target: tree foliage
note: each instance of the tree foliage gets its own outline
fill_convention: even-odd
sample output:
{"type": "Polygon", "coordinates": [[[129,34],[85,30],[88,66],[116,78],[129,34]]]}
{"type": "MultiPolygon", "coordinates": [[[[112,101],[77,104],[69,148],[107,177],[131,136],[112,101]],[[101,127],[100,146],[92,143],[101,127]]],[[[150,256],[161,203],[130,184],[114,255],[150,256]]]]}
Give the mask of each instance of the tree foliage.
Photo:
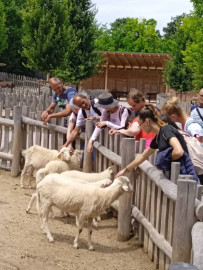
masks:
{"type": "Polygon", "coordinates": [[[0,41],[1,39],[0,46],[0,53],[2,53],[5,49],[7,45],[7,37],[6,20],[6,15],[4,10],[5,8],[3,2],[0,0],[0,41]]]}
{"type": "Polygon", "coordinates": [[[6,24],[8,39],[7,46],[3,53],[0,56],[1,61],[2,61],[7,64],[6,65],[5,67],[1,68],[1,70],[6,72],[20,74],[29,75],[33,75],[33,72],[30,70],[25,68],[22,63],[23,60],[20,53],[22,49],[22,43],[21,41],[23,32],[22,29],[22,14],[21,12],[24,5],[25,0],[1,0],[4,4],[5,8],[6,20],[6,24]]]}
{"type": "Polygon", "coordinates": [[[187,91],[192,89],[192,71],[185,65],[183,52],[190,37],[185,33],[181,27],[182,23],[182,18],[187,17],[184,13],[183,15],[172,18],[172,22],[168,23],[168,27],[164,28],[165,33],[163,42],[165,47],[170,54],[172,58],[166,64],[164,71],[164,78],[166,83],[172,88],[177,91],[187,91]]]}
{"type": "Polygon", "coordinates": [[[23,31],[22,44],[23,42],[22,56],[26,58],[26,61],[24,61],[25,66],[31,69],[35,70],[39,70],[47,73],[57,68],[62,62],[64,56],[70,43],[69,18],[69,14],[67,8],[67,0],[27,0],[25,9],[23,11],[23,31]]]}
{"type": "Polygon", "coordinates": [[[118,19],[112,23],[109,30],[105,25],[99,28],[99,32],[100,36],[96,39],[96,46],[98,50],[111,51],[116,51],[137,52],[154,52],[154,53],[162,51],[162,42],[161,37],[159,31],[155,30],[157,22],[153,19],[145,20],[147,19],[140,20],[137,18],[124,18],[118,19]]]}
{"type": "Polygon", "coordinates": [[[189,39],[187,43],[186,48],[183,52],[184,58],[185,63],[188,68],[192,70],[193,74],[193,82],[194,90],[199,91],[203,86],[203,2],[201,1],[194,0],[194,11],[191,15],[190,17],[184,19],[183,21],[183,25],[182,27],[184,31],[189,37],[189,39]]]}
{"type": "Polygon", "coordinates": [[[96,71],[96,66],[99,62],[99,57],[95,50],[95,42],[97,30],[95,19],[96,10],[89,0],[69,0],[67,4],[67,8],[69,12],[69,19],[70,31],[71,39],[66,52],[64,56],[62,64],[53,72],[60,77],[67,81],[77,84],[80,80],[88,78],[93,75],[96,71]]]}

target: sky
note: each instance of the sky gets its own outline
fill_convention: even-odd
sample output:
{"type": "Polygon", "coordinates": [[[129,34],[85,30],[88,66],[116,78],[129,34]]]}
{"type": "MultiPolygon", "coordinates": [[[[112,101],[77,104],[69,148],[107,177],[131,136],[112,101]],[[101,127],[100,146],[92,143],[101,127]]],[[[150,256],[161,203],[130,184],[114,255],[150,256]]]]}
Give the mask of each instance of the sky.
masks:
{"type": "Polygon", "coordinates": [[[171,17],[174,17],[183,13],[188,13],[193,10],[193,6],[190,0],[92,0],[92,3],[95,4],[98,11],[96,15],[96,19],[98,23],[105,24],[107,23],[108,25],[113,22],[118,18],[130,17],[133,18],[144,18],[148,19],[152,18],[157,21],[157,25],[156,29],[159,30],[162,35],[162,30],[164,26],[165,28],[170,21],[171,21],[171,17]]]}

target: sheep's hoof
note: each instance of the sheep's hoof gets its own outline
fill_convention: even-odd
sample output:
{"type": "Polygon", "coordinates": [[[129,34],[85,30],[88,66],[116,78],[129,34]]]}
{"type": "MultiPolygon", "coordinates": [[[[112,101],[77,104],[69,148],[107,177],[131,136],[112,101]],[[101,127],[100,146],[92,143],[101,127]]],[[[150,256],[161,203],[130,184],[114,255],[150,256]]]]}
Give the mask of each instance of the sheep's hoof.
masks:
{"type": "Polygon", "coordinates": [[[26,211],[26,213],[29,213],[31,209],[32,208],[27,208],[26,211]]]}
{"type": "Polygon", "coordinates": [[[75,247],[73,248],[79,249],[79,245],[76,243],[75,242],[73,246],[75,247]]]}
{"type": "Polygon", "coordinates": [[[54,241],[53,237],[49,237],[48,241],[49,239],[49,242],[54,242],[54,241]]]}
{"type": "Polygon", "coordinates": [[[94,251],[94,247],[92,246],[90,246],[89,249],[90,251],[94,251]]]}

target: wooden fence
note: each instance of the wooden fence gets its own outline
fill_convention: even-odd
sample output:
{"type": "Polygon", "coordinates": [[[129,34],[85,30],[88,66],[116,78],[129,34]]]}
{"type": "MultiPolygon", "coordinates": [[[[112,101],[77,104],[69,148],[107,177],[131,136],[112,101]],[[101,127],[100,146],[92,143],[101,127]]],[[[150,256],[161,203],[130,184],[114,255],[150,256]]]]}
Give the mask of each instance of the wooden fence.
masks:
{"type": "MultiPolygon", "coordinates": [[[[202,256],[200,251],[201,247],[198,242],[196,236],[199,232],[199,242],[203,241],[202,229],[201,231],[197,225],[203,226],[203,203],[200,199],[202,189],[196,183],[187,176],[179,176],[179,163],[173,163],[172,170],[171,181],[159,170],[154,165],[156,155],[152,155],[149,160],[142,163],[136,171],[128,174],[129,179],[134,187],[134,193],[127,193],[120,197],[119,202],[115,202],[114,206],[118,211],[118,240],[123,241],[129,239],[132,216],[138,222],[137,229],[137,235],[141,244],[143,245],[143,249],[155,263],[156,268],[160,269],[167,270],[170,263],[179,261],[190,262],[193,258],[193,263],[201,269],[203,265],[202,256]],[[193,232],[193,239],[190,232],[193,232]]],[[[45,127],[41,121],[28,117],[28,107],[22,107],[18,106],[13,108],[13,119],[7,108],[5,117],[0,117],[0,139],[1,147],[0,151],[1,167],[7,168],[10,162],[11,171],[11,175],[15,177],[20,173],[21,150],[26,149],[34,144],[38,144],[48,148],[53,148],[58,149],[59,145],[63,145],[63,138],[66,133],[66,129],[62,124],[57,126],[55,121],[45,127]]],[[[85,151],[84,163],[83,167],[84,171],[90,171],[93,169],[97,172],[104,170],[110,165],[114,165],[116,172],[134,159],[135,155],[142,152],[144,148],[144,139],[137,143],[131,138],[125,138],[118,134],[111,136],[108,135],[108,129],[103,129],[99,137],[99,140],[94,143],[95,151],[95,157],[93,162],[90,154],[85,151]]],[[[77,148],[80,148],[80,140],[85,140],[86,145],[93,129],[93,125],[92,121],[88,120],[86,126],[86,132],[81,134],[78,139],[77,148]]],[[[39,117],[41,112],[35,113],[39,117]]]]}

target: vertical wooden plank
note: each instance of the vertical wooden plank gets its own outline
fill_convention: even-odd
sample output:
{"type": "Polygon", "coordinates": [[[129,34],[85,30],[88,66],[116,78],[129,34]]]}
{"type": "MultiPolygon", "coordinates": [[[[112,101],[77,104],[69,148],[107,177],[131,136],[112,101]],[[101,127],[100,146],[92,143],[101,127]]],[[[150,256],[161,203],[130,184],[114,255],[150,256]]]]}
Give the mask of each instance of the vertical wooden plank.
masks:
{"type": "MultiPolygon", "coordinates": [[[[147,178],[146,174],[142,171],[140,173],[140,182],[141,186],[140,195],[140,210],[145,217],[145,208],[146,192],[147,186],[146,184],[147,178]]],[[[142,245],[144,242],[144,228],[140,223],[139,226],[139,240],[142,245]]]]}
{"type": "Polygon", "coordinates": [[[84,172],[88,172],[88,173],[92,171],[92,153],[89,153],[87,150],[87,146],[93,132],[93,120],[88,120],[86,121],[85,130],[85,148],[84,155],[83,170],[84,172]]]}
{"type": "MultiPolygon", "coordinates": [[[[98,164],[99,171],[100,173],[103,169],[103,158],[102,154],[99,153],[99,157],[98,164]]],[[[104,129],[102,129],[99,136],[99,142],[102,146],[103,145],[104,139],[104,129]]]]}
{"type": "MultiPolygon", "coordinates": [[[[162,203],[162,193],[160,189],[161,188],[156,188],[158,189],[157,192],[157,199],[156,216],[156,223],[155,227],[158,232],[160,233],[161,216],[161,211],[162,207],[161,209],[162,203]]],[[[154,260],[155,266],[158,270],[159,266],[159,249],[155,244],[154,255],[154,260]]]]}
{"type": "MultiPolygon", "coordinates": [[[[5,126],[4,129],[4,143],[3,152],[8,153],[9,151],[9,127],[5,126]]],[[[6,119],[10,119],[10,108],[5,108],[5,117],[6,119]]],[[[7,162],[6,160],[2,160],[2,164],[3,166],[7,166],[7,162]]]]}
{"type": "Polygon", "coordinates": [[[178,180],[177,189],[177,198],[175,210],[175,214],[174,231],[173,240],[172,259],[172,263],[180,261],[185,262],[190,262],[191,250],[192,246],[191,239],[191,233],[192,227],[194,223],[194,209],[196,193],[196,187],[197,185],[195,181],[189,180],[178,180]]]}
{"type": "MultiPolygon", "coordinates": [[[[50,137],[51,135],[50,142],[50,149],[56,149],[56,132],[54,131],[50,131],[50,137]]],[[[51,124],[57,125],[56,124],[56,118],[52,118],[51,120],[51,124]]]]}
{"type": "MultiPolygon", "coordinates": [[[[60,133],[58,133],[57,136],[57,142],[58,146],[57,144],[57,149],[60,149],[58,148],[64,144],[64,134],[60,133]]],[[[60,118],[58,119],[59,121],[58,125],[63,126],[64,126],[64,120],[65,122],[64,118],[60,118]]]]}
{"type": "MultiPolygon", "coordinates": [[[[104,130],[104,145],[108,150],[109,142],[109,137],[108,133],[109,129],[106,127],[104,130]]],[[[109,165],[108,159],[105,157],[103,157],[103,169],[108,168],[108,163],[109,165]]]]}
{"type": "Polygon", "coordinates": [[[22,108],[18,106],[19,107],[14,107],[14,133],[13,144],[13,148],[12,153],[13,151],[13,157],[11,171],[11,175],[12,177],[16,177],[19,175],[20,169],[20,156],[22,139],[21,126],[22,112],[22,108]]]}
{"type": "MultiPolygon", "coordinates": [[[[119,199],[119,209],[118,222],[118,226],[117,239],[120,241],[124,241],[128,240],[130,236],[131,218],[132,195],[132,193],[129,193],[125,192],[119,199]]],[[[134,139],[128,138],[124,138],[122,141],[122,168],[123,168],[127,165],[134,160],[135,152],[134,143],[134,139]]],[[[134,178],[132,170],[129,174],[128,172],[128,177],[131,182],[131,184],[134,178]]]]}
{"type": "Polygon", "coordinates": [[[180,163],[178,162],[172,162],[171,165],[171,181],[175,184],[177,184],[178,175],[180,174],[180,163]]]}
{"type": "MultiPolygon", "coordinates": [[[[147,187],[146,197],[145,212],[145,216],[147,220],[149,220],[150,214],[150,206],[151,194],[150,190],[151,192],[151,180],[148,178],[146,179],[147,183],[146,181],[147,187]]],[[[148,247],[149,235],[147,231],[148,230],[144,230],[144,244],[143,248],[144,252],[148,253],[148,247]]]]}
{"type": "MultiPolygon", "coordinates": [[[[113,153],[114,151],[114,134],[113,136],[109,136],[109,151],[110,149],[113,153]]],[[[113,163],[109,161],[109,166],[113,165],[113,163]]]]}
{"type": "MultiPolygon", "coordinates": [[[[163,196],[162,208],[161,215],[161,223],[160,234],[165,238],[166,238],[167,222],[167,198],[164,194],[163,196]]],[[[159,253],[159,268],[160,270],[164,270],[165,268],[165,256],[164,252],[160,250],[159,253]]]]}
{"type": "MultiPolygon", "coordinates": [[[[151,185],[151,193],[150,210],[150,215],[149,220],[151,224],[152,224],[154,228],[155,227],[156,219],[155,211],[156,207],[156,195],[157,197],[156,190],[156,186],[154,182],[152,182],[151,185]]],[[[154,244],[150,237],[149,239],[148,248],[148,254],[151,260],[154,260],[154,244]]]]}
{"type": "MultiPolygon", "coordinates": [[[[33,126],[31,125],[29,125],[28,130],[28,148],[32,146],[33,146],[33,126]]],[[[29,117],[33,119],[34,117],[34,112],[29,112],[29,117]]]]}
{"type": "MultiPolygon", "coordinates": [[[[41,145],[41,128],[39,127],[35,127],[35,144],[40,145],[41,145]]],[[[41,121],[41,111],[37,111],[37,120],[40,121],[41,121]]]]}
{"type": "MultiPolygon", "coordinates": [[[[22,149],[27,149],[27,125],[23,124],[22,127],[22,149]]],[[[27,106],[23,106],[22,109],[22,115],[27,117],[29,113],[29,107],[27,106]]]]}

